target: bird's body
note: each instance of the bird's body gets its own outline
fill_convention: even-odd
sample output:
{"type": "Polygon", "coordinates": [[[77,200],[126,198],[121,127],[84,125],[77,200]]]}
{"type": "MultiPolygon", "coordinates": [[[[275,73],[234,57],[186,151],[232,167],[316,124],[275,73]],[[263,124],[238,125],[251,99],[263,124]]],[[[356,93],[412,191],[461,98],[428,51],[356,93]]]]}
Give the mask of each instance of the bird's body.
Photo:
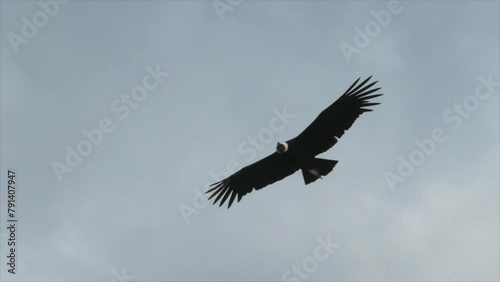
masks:
{"type": "Polygon", "coordinates": [[[276,152],[263,159],[240,170],[222,181],[212,184],[213,188],[205,193],[213,193],[209,199],[216,196],[214,204],[221,200],[220,205],[229,199],[228,208],[238,196],[238,203],[243,196],[255,189],[257,190],[282,179],[296,172],[301,170],[306,185],[330,173],[339,161],[316,158],[316,156],[330,149],[362,113],[372,110],[364,107],[376,105],[379,103],[370,103],[369,99],[383,95],[381,94],[370,95],[381,88],[370,89],[376,82],[365,85],[370,77],[359,84],[359,79],[354,82],[344,94],[335,102],[327,108],[298,136],[285,142],[278,142],[276,152]]]}
{"type": "Polygon", "coordinates": [[[315,158],[316,154],[307,148],[305,144],[301,138],[297,137],[283,143],[279,142],[277,146],[277,153],[282,157],[284,162],[295,164],[296,167],[301,170],[304,177],[304,181],[306,185],[322,177],[327,175],[333,168],[338,161],[319,159],[315,158]],[[284,144],[286,146],[287,150],[283,152],[280,152],[280,144],[284,144]],[[332,167],[329,170],[329,164],[332,167]]]}

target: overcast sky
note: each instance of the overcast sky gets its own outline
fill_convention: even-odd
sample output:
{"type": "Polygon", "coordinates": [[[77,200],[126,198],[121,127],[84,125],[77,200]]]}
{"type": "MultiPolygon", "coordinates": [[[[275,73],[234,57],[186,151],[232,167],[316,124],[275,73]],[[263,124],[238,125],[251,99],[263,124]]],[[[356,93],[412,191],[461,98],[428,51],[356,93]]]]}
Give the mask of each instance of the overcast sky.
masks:
{"type": "Polygon", "coordinates": [[[205,281],[209,280],[342,281],[499,281],[499,1],[421,1],[393,3],[386,1],[220,1],[74,1],[69,3],[49,1],[1,1],[1,259],[2,281],[205,281]],[[199,194],[228,170],[239,169],[273,152],[277,142],[295,137],[326,107],[337,99],[356,78],[373,75],[385,93],[375,110],[360,117],[334,148],[320,156],[340,161],[330,175],[306,187],[300,173],[248,195],[230,209],[207,205],[199,194]],[[7,272],[7,169],[16,170],[16,275],[7,272]],[[416,143],[426,143],[426,153],[416,143]]]}

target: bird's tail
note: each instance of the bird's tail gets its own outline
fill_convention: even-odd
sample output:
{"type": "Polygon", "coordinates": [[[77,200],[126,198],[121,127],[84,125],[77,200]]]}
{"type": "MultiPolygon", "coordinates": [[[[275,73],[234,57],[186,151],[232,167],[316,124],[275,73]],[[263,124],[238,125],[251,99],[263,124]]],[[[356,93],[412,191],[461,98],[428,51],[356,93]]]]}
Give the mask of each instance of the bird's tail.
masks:
{"type": "Polygon", "coordinates": [[[302,172],[304,180],[306,185],[310,183],[315,181],[323,176],[325,176],[330,173],[338,162],[339,161],[333,160],[329,160],[325,159],[315,158],[307,167],[302,169],[302,172]]]}

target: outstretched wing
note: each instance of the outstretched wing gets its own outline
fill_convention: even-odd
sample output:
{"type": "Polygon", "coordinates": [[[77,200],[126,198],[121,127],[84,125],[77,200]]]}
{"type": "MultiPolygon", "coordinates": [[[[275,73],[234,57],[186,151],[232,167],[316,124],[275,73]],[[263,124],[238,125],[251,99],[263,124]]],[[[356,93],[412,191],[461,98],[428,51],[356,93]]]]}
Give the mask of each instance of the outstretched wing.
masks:
{"type": "Polygon", "coordinates": [[[239,202],[243,196],[252,191],[253,189],[258,190],[264,187],[282,179],[294,173],[299,169],[294,162],[289,159],[288,155],[284,154],[273,153],[267,157],[255,163],[243,168],[227,178],[211,185],[212,188],[205,193],[212,193],[209,199],[217,196],[214,202],[215,205],[221,199],[220,206],[228,199],[229,199],[228,209],[230,207],[237,196],[239,202]]]}
{"type": "Polygon", "coordinates": [[[305,147],[312,153],[316,155],[325,152],[337,143],[337,139],[341,137],[345,131],[349,129],[357,118],[364,112],[373,111],[367,107],[381,104],[379,103],[373,103],[369,100],[383,94],[372,94],[381,88],[370,88],[378,82],[376,81],[364,86],[370,80],[371,76],[359,84],[360,77],[355,81],[339,99],[319,114],[317,118],[300,134],[295,138],[302,141],[305,147]]]}

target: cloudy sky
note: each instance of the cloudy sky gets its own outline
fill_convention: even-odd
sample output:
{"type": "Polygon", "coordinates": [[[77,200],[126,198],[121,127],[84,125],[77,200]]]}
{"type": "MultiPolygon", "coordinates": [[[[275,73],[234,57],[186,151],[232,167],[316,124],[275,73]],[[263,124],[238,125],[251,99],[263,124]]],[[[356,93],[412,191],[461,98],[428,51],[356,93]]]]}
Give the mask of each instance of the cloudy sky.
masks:
{"type": "Polygon", "coordinates": [[[1,1],[1,258],[2,281],[227,281],[499,281],[499,1],[390,2],[386,1],[219,1],[58,1],[1,1]],[[306,187],[300,173],[247,196],[229,210],[208,204],[202,194],[210,183],[273,152],[277,141],[292,139],[357,78],[371,75],[378,81],[385,94],[376,110],[361,117],[333,149],[320,156],[340,161],[330,175],[306,187]],[[16,275],[8,273],[7,256],[7,170],[16,171],[16,275]]]}

